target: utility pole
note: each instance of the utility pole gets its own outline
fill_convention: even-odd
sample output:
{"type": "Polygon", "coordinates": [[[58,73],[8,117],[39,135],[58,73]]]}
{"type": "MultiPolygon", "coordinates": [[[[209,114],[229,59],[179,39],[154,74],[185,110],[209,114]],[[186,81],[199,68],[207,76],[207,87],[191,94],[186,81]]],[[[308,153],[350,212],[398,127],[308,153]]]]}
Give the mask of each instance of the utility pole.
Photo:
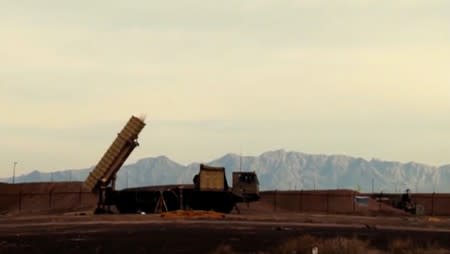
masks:
{"type": "Polygon", "coordinates": [[[130,169],[126,169],[126,188],[128,188],[128,170],[130,169]]]}
{"type": "Polygon", "coordinates": [[[434,190],[433,192],[435,193],[439,191],[438,189],[439,185],[437,176],[435,173],[434,178],[434,190]]]}
{"type": "Polygon", "coordinates": [[[242,172],[242,144],[240,147],[239,163],[239,171],[242,172]]]}
{"type": "Polygon", "coordinates": [[[242,172],[242,154],[238,157],[240,158],[240,162],[238,163],[240,163],[239,167],[239,171],[242,172]]]}
{"type": "Polygon", "coordinates": [[[314,177],[314,190],[316,190],[317,180],[317,168],[315,168],[314,177]]]}
{"type": "Polygon", "coordinates": [[[16,166],[18,163],[19,162],[15,161],[13,163],[13,175],[12,182],[14,185],[15,182],[16,166]]]}
{"type": "Polygon", "coordinates": [[[374,193],[374,179],[372,176],[372,193],[374,193]]]}

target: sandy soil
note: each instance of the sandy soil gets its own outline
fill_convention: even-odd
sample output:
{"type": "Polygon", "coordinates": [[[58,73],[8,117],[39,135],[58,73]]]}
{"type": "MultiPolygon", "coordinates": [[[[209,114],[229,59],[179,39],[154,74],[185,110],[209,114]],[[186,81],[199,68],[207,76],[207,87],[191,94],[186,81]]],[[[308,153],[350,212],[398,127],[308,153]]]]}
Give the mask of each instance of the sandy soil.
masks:
{"type": "Polygon", "coordinates": [[[439,221],[439,225],[435,225],[428,221],[417,222],[378,218],[369,224],[365,217],[334,216],[323,216],[300,215],[296,217],[285,215],[269,218],[262,215],[258,217],[250,217],[242,215],[227,215],[225,219],[217,220],[165,219],[158,215],[131,215],[79,216],[67,215],[65,216],[6,216],[0,218],[0,253],[209,253],[224,245],[229,246],[236,251],[248,253],[256,253],[260,251],[269,251],[286,240],[305,234],[321,237],[331,237],[340,236],[367,239],[374,245],[382,248],[394,239],[411,239],[416,242],[427,242],[431,240],[439,245],[450,249],[450,222],[444,218],[439,221]]]}
{"type": "Polygon", "coordinates": [[[374,200],[370,200],[368,207],[357,210],[351,214],[344,213],[349,207],[353,211],[351,195],[348,191],[334,192],[336,196],[343,195],[338,199],[329,201],[330,192],[303,193],[300,200],[298,193],[280,192],[263,194],[261,201],[249,204],[238,204],[239,211],[212,219],[175,218],[170,216],[162,217],[158,214],[146,215],[91,215],[96,202],[96,196],[81,187],[81,183],[73,183],[35,183],[15,185],[0,185],[0,215],[0,244],[0,253],[128,253],[211,253],[223,246],[228,246],[237,252],[248,253],[258,253],[270,251],[283,242],[305,234],[323,238],[340,236],[361,238],[382,249],[395,239],[410,239],[415,243],[427,244],[432,242],[450,250],[450,217],[411,216],[392,207],[384,206],[380,207],[374,200]],[[337,209],[343,214],[324,213],[324,209],[337,209]],[[298,213],[299,207],[310,212],[298,213]],[[275,194],[278,199],[274,204],[275,194]],[[319,208],[318,213],[313,208],[319,208]]]}

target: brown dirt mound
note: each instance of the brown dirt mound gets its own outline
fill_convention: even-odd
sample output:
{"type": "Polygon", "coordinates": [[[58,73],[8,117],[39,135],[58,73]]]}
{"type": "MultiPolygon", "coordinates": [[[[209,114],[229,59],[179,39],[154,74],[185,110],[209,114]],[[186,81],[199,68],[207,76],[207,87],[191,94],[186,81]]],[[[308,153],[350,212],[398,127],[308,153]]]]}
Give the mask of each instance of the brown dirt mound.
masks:
{"type": "Polygon", "coordinates": [[[173,219],[224,219],[226,214],[217,212],[212,211],[208,211],[196,210],[197,211],[189,210],[176,210],[178,211],[165,212],[160,215],[162,218],[173,219]]]}

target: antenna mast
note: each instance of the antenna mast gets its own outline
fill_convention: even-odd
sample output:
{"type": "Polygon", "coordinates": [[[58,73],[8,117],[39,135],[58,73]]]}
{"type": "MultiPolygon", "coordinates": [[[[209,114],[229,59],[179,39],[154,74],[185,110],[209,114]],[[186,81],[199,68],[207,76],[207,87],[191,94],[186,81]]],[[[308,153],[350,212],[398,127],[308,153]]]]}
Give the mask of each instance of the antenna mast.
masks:
{"type": "Polygon", "coordinates": [[[239,164],[239,170],[241,173],[242,169],[242,145],[240,148],[240,152],[239,161],[240,159],[239,164]]]}

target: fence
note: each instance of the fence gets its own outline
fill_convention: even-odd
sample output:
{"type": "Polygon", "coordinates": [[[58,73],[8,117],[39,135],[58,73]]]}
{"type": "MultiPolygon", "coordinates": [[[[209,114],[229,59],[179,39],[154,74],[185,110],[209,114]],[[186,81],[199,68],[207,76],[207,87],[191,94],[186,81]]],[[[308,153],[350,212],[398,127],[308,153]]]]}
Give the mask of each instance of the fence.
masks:
{"type": "MultiPolygon", "coordinates": [[[[0,214],[62,213],[71,211],[92,210],[96,207],[97,196],[84,188],[81,183],[29,183],[31,184],[11,185],[0,185],[0,214]]],[[[397,194],[388,195],[390,199],[384,203],[380,203],[373,199],[369,199],[367,203],[362,205],[354,200],[356,197],[363,194],[348,190],[331,190],[327,191],[266,191],[261,193],[261,201],[269,205],[273,212],[306,212],[340,214],[397,214],[401,211],[392,207],[390,202],[399,196],[397,194]]],[[[412,198],[415,203],[424,207],[424,215],[443,216],[450,216],[450,194],[435,194],[412,194],[412,198]]]]}
{"type": "MultiPolygon", "coordinates": [[[[366,205],[355,201],[355,198],[362,195],[369,196],[372,194],[359,194],[358,192],[341,190],[330,190],[328,191],[266,191],[261,193],[262,200],[266,202],[272,206],[274,212],[312,212],[321,213],[344,214],[381,214],[390,215],[402,214],[402,211],[394,208],[391,201],[379,202],[370,197],[366,205]]],[[[434,193],[432,194],[412,194],[413,202],[424,207],[423,215],[442,216],[450,216],[450,194],[440,194],[434,193]]]]}
{"type": "Polygon", "coordinates": [[[357,192],[345,191],[340,192],[320,191],[267,191],[261,193],[262,199],[272,205],[274,212],[305,212],[328,213],[353,213],[362,210],[355,204],[354,199],[357,192]]]}
{"type": "Polygon", "coordinates": [[[448,216],[450,215],[450,194],[434,193],[430,194],[412,194],[412,198],[415,203],[418,204],[422,205],[424,208],[424,213],[425,215],[448,216]]]}
{"type": "Polygon", "coordinates": [[[51,212],[58,213],[72,211],[77,211],[94,208],[96,204],[96,196],[88,190],[84,189],[80,182],[76,183],[34,183],[15,185],[0,185],[0,214],[35,213],[47,213],[51,212]]]}
{"type": "Polygon", "coordinates": [[[0,214],[25,213],[32,213],[55,212],[74,211],[88,209],[95,207],[96,199],[91,192],[50,192],[46,193],[27,193],[5,194],[0,194],[0,214]]]}

